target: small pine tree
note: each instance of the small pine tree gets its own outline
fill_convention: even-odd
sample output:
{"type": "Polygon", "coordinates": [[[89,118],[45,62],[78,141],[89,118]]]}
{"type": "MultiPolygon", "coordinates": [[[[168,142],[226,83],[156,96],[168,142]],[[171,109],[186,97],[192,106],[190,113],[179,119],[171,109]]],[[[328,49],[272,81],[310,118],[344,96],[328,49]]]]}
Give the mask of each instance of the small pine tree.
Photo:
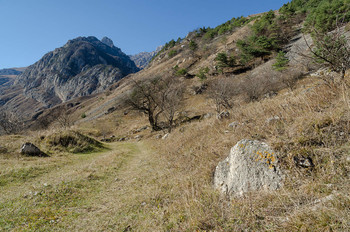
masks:
{"type": "Polygon", "coordinates": [[[287,57],[286,58],[286,54],[282,51],[281,51],[277,54],[276,58],[276,62],[272,65],[274,70],[278,71],[282,71],[286,69],[288,65],[289,61],[287,57]]]}
{"type": "Polygon", "coordinates": [[[189,44],[189,48],[194,51],[195,50],[196,50],[198,46],[196,42],[192,40],[191,40],[189,44]]]}

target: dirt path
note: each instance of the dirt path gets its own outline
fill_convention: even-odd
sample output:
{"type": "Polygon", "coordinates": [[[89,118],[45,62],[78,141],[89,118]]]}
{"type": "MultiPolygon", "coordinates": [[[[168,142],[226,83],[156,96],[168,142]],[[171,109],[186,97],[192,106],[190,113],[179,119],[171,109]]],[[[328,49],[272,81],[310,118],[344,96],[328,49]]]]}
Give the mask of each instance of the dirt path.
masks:
{"type": "Polygon", "coordinates": [[[158,189],[157,180],[160,176],[158,158],[148,145],[141,142],[136,143],[113,143],[108,145],[111,150],[101,153],[82,155],[76,157],[63,165],[57,164],[54,169],[37,177],[27,181],[21,185],[15,184],[0,190],[0,228],[11,230],[26,230],[44,231],[48,229],[52,230],[73,231],[104,231],[108,230],[121,231],[135,227],[136,222],[144,221],[150,216],[147,209],[152,204],[156,204],[157,194],[161,194],[161,189],[158,189]]]}

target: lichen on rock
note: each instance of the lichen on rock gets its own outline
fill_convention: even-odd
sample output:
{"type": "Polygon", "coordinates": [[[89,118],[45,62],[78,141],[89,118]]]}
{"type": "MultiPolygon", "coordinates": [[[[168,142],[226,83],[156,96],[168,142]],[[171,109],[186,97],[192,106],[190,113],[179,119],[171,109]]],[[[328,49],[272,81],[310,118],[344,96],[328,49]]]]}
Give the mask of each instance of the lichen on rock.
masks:
{"type": "Polygon", "coordinates": [[[240,195],[247,192],[262,190],[278,190],[282,185],[283,175],[278,165],[278,158],[275,152],[265,143],[259,141],[247,140],[241,140],[232,148],[228,157],[217,165],[214,176],[214,187],[218,189],[222,192],[231,196],[240,195]]]}

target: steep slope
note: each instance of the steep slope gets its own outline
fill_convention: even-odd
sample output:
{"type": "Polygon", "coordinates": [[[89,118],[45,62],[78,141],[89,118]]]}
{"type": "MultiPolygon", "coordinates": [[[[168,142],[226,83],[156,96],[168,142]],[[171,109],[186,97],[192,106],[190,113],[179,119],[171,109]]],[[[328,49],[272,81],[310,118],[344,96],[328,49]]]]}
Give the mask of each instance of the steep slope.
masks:
{"type": "Polygon", "coordinates": [[[57,104],[79,96],[84,96],[103,91],[112,84],[131,73],[137,72],[138,70],[133,61],[118,48],[113,45],[113,42],[106,44],[93,37],[80,37],[69,41],[64,46],[46,54],[42,59],[27,68],[17,79],[15,83],[24,87],[24,95],[34,99],[50,107],[57,104]]]}

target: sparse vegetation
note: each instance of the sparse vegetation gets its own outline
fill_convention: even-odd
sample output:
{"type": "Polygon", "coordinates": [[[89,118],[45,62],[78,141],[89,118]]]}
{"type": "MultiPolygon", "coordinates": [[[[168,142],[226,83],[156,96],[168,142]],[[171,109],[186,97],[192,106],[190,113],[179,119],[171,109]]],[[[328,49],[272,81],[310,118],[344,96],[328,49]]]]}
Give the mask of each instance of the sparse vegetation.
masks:
{"type": "Polygon", "coordinates": [[[198,47],[198,45],[195,41],[191,40],[189,44],[189,48],[193,51],[197,49],[198,47]]]}
{"type": "Polygon", "coordinates": [[[55,151],[55,150],[72,152],[73,153],[92,152],[97,150],[101,150],[103,148],[102,144],[94,139],[84,135],[78,132],[74,131],[66,130],[68,131],[60,131],[56,133],[46,136],[45,141],[47,145],[49,150],[55,151]]]}
{"type": "Polygon", "coordinates": [[[188,73],[186,69],[184,68],[180,69],[177,69],[176,73],[174,74],[177,76],[184,76],[188,73]]]}
{"type": "Polygon", "coordinates": [[[195,75],[201,80],[203,80],[207,79],[206,73],[207,75],[209,71],[209,68],[207,67],[202,67],[204,68],[200,68],[199,72],[195,75]]]}
{"type": "Polygon", "coordinates": [[[198,45],[191,52],[185,44],[184,49],[176,47],[181,39],[170,41],[160,55],[165,58],[176,49],[178,56],[173,59],[166,59],[143,71],[121,81],[119,86],[103,99],[98,95],[91,100],[85,102],[71,114],[78,118],[85,118],[87,113],[90,120],[79,120],[74,126],[74,131],[44,131],[28,132],[24,135],[12,135],[0,136],[0,168],[0,230],[23,231],[202,231],[350,231],[350,186],[349,182],[350,164],[350,133],[348,97],[349,76],[349,48],[342,31],[337,26],[333,27],[333,17],[338,15],[335,6],[339,6],[339,13],[347,14],[348,1],[294,0],[281,8],[278,14],[271,12],[251,18],[241,17],[221,25],[214,29],[202,27],[189,37],[198,45]],[[274,192],[252,192],[230,199],[213,188],[213,173],[218,163],[226,158],[231,148],[242,139],[252,139],[267,143],[276,151],[275,156],[256,153],[267,162],[277,158],[285,176],[283,187],[274,192]],[[281,49],[298,30],[294,26],[298,25],[320,6],[325,13],[326,5],[330,9],[325,20],[325,28],[337,29],[333,33],[325,32],[317,26],[326,15],[306,26],[314,32],[314,44],[309,44],[314,61],[320,62],[342,76],[343,86],[321,82],[333,78],[327,71],[304,70],[287,58],[281,49]],[[36,144],[51,156],[44,159],[37,157],[23,157],[18,154],[18,147],[27,140],[36,144]],[[99,143],[95,138],[114,136],[109,144],[99,143]],[[230,112],[225,120],[217,120],[215,113],[230,112]],[[236,34],[230,32],[250,22],[252,26],[248,25],[236,34]],[[191,79],[182,77],[196,72],[199,79],[191,79]],[[227,70],[222,74],[214,72],[215,66],[227,70]],[[109,114],[104,114],[111,105],[115,108],[109,114]],[[275,62],[269,60],[277,54],[275,62]],[[234,53],[238,47],[241,53],[234,53]]]}
{"type": "Polygon", "coordinates": [[[175,50],[170,50],[168,53],[169,58],[170,58],[174,57],[177,53],[177,51],[175,50]]]}

